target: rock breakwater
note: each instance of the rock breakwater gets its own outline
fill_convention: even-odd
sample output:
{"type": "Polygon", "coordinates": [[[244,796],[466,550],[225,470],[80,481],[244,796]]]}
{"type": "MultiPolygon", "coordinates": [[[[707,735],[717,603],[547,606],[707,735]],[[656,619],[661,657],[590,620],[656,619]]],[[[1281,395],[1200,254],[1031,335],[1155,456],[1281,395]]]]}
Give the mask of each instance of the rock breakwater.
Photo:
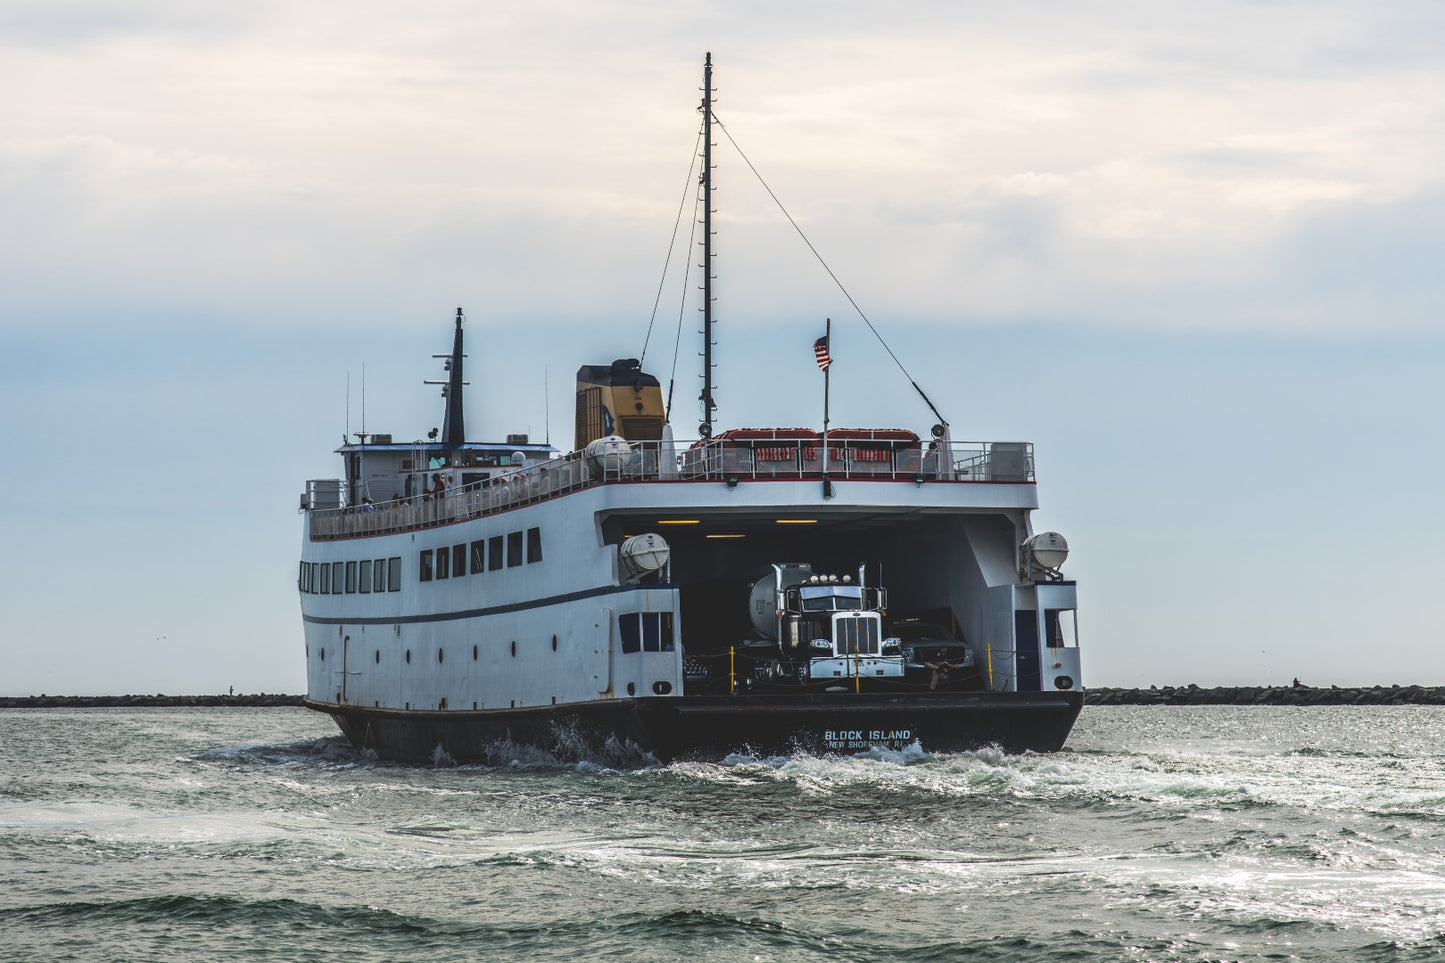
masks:
{"type": "Polygon", "coordinates": [[[0,697],[0,708],[103,708],[178,707],[264,707],[301,706],[303,696],[259,693],[247,695],[197,695],[175,696],[161,694],[147,695],[89,696],[54,696],[46,695],[19,697],[0,697]]]}
{"type": "MultiPolygon", "coordinates": [[[[1086,705],[1445,705],[1445,688],[1413,685],[1331,687],[1285,686],[1202,687],[1192,684],[1183,686],[1153,686],[1146,688],[1097,687],[1085,690],[1086,705]]],[[[0,697],[0,708],[133,708],[174,707],[301,707],[303,696],[261,693],[245,695],[185,695],[49,696],[0,697]]]]}
{"type": "Polygon", "coordinates": [[[1206,688],[1192,684],[1184,686],[1151,687],[1146,689],[1112,688],[1103,687],[1086,689],[1086,705],[1282,705],[1293,706],[1316,705],[1445,705],[1445,687],[1403,686],[1314,687],[1310,686],[1220,687],[1206,688]]]}

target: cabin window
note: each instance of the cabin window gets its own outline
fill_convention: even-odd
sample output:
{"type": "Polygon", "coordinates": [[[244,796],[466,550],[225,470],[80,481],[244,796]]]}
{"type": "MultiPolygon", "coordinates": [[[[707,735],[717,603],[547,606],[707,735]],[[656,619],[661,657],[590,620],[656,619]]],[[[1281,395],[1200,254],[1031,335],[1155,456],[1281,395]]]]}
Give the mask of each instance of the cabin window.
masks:
{"type": "Polygon", "coordinates": [[[450,553],[448,549],[444,547],[437,550],[435,554],[435,577],[438,579],[445,579],[449,577],[450,561],[450,553]]]}
{"type": "Polygon", "coordinates": [[[496,571],[503,567],[504,540],[501,535],[488,538],[488,571],[496,571]]]}
{"type": "Polygon", "coordinates": [[[307,567],[307,563],[303,561],[299,563],[297,586],[300,592],[306,592],[307,567]]]}
{"type": "Polygon", "coordinates": [[[1045,609],[1045,625],[1047,636],[1047,646],[1052,648],[1071,647],[1077,646],[1076,611],[1071,609],[1045,609]]]}
{"type": "Polygon", "coordinates": [[[387,591],[386,566],[386,559],[374,559],[373,574],[373,592],[380,593],[387,591]]]}
{"type": "Polygon", "coordinates": [[[358,587],[360,592],[364,594],[368,594],[372,591],[373,577],[372,568],[373,564],[372,560],[363,560],[359,562],[358,581],[358,587]]]}
{"type": "Polygon", "coordinates": [[[507,567],[515,567],[522,564],[523,533],[518,531],[507,534],[507,567]]]}
{"type": "Polygon", "coordinates": [[[316,563],[312,563],[309,567],[309,591],[314,594],[318,593],[318,587],[319,571],[325,567],[316,563]]]}
{"type": "Polygon", "coordinates": [[[401,588],[401,557],[391,557],[388,563],[387,592],[399,592],[401,588]]]}
{"type": "Polygon", "coordinates": [[[618,615],[618,625],[622,653],[673,651],[673,616],[671,612],[643,612],[618,615]]]}
{"type": "Polygon", "coordinates": [[[419,578],[421,582],[431,581],[433,577],[433,550],[421,550],[419,556],[419,578]]]}
{"type": "Polygon", "coordinates": [[[625,654],[634,653],[640,651],[640,615],[636,613],[618,615],[618,623],[619,637],[621,641],[621,651],[625,654]]]}
{"type": "Polygon", "coordinates": [[[323,564],[319,566],[321,571],[320,590],[320,594],[330,594],[330,581],[331,565],[327,564],[323,564]]]}
{"type": "Polygon", "coordinates": [[[542,547],[540,535],[540,529],[535,527],[527,530],[527,559],[528,564],[542,561],[542,547]]]}
{"type": "Polygon", "coordinates": [[[338,561],[331,564],[331,594],[342,594],[343,588],[343,567],[344,563],[338,561]]]}
{"type": "Polygon", "coordinates": [[[357,590],[357,561],[346,561],[346,577],[345,590],[346,594],[355,594],[357,590]]]}
{"type": "Polygon", "coordinates": [[[471,574],[482,574],[486,569],[486,545],[485,540],[479,540],[471,542],[471,564],[470,568],[471,574]]]}
{"type": "Polygon", "coordinates": [[[459,544],[452,547],[451,551],[452,557],[452,571],[457,578],[467,574],[467,546],[464,544],[459,544]]]}

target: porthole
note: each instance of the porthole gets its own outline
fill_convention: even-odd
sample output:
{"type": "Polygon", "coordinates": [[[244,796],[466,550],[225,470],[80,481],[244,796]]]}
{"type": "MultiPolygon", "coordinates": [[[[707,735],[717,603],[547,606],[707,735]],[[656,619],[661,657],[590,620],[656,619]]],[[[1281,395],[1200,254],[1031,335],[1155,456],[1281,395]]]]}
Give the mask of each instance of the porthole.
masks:
{"type": "Polygon", "coordinates": [[[635,685],[632,681],[627,684],[627,691],[629,696],[635,695],[635,685]]]}
{"type": "Polygon", "coordinates": [[[671,683],[664,680],[659,680],[654,683],[652,688],[655,694],[660,696],[669,694],[672,689],[671,683]]]}
{"type": "Polygon", "coordinates": [[[511,645],[511,656],[515,658],[517,649],[516,642],[515,640],[512,640],[511,645]]]}
{"type": "Polygon", "coordinates": [[[474,661],[477,661],[479,652],[478,646],[474,644],[473,649],[473,657],[474,661]]]}
{"type": "Polygon", "coordinates": [[[380,655],[379,650],[376,650],[375,655],[375,661],[378,665],[380,660],[380,655]]]}
{"type": "Polygon", "coordinates": [[[324,662],[325,658],[325,651],[323,647],[319,651],[319,655],[320,661],[324,662]]]}
{"type": "Polygon", "coordinates": [[[444,651],[440,649],[438,651],[438,661],[440,665],[444,660],[444,651]]]}
{"type": "Polygon", "coordinates": [[[411,661],[411,653],[409,649],[405,653],[405,660],[409,665],[411,661]]]}
{"type": "Polygon", "coordinates": [[[558,643],[557,636],[554,634],[551,639],[552,649],[554,652],[557,651],[558,643]]]}

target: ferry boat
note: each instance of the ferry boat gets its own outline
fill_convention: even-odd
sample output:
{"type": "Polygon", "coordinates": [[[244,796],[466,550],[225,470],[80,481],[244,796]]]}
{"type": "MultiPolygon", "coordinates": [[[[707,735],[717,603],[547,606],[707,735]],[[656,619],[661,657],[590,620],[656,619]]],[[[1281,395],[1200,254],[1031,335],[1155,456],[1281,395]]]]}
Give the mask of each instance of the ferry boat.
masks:
{"type": "MultiPolygon", "coordinates": [[[[308,707],[331,715],[352,745],[393,761],[503,761],[529,749],[559,760],[718,758],[732,753],[855,752],[881,749],[1049,751],[1061,749],[1083,705],[1074,582],[1060,573],[1068,545],[1057,532],[1034,533],[1030,516],[1038,504],[1032,445],[1022,441],[956,442],[943,418],[926,434],[891,428],[803,428],[716,428],[714,418],[710,270],[704,271],[703,419],[695,439],[675,439],[659,381],[632,358],[578,368],[575,433],[570,453],[513,434],[493,444],[465,440],[464,313],[458,309],[445,366],[443,427],[424,440],[399,443],[373,432],[341,446],[342,478],[309,480],[301,497],[303,536],[297,583],[304,626],[308,707]]],[[[711,56],[703,86],[703,265],[711,265],[711,56]]],[[[826,336],[813,346],[826,379],[829,359],[826,336]]]]}

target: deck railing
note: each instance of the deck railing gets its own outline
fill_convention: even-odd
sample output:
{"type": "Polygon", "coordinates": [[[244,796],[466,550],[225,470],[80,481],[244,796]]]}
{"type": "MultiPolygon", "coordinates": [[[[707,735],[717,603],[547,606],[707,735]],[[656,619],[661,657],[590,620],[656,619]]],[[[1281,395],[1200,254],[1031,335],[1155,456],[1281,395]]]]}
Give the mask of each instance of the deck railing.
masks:
{"type": "MultiPolygon", "coordinates": [[[[731,485],[755,481],[822,479],[823,445],[817,439],[716,439],[706,442],[674,442],[669,449],[662,441],[631,442],[625,451],[589,460],[580,451],[506,472],[436,497],[420,496],[359,507],[310,509],[312,539],[356,537],[422,529],[511,509],[598,484],[635,481],[722,481],[731,485]]],[[[889,481],[918,483],[1029,483],[1035,481],[1032,444],[1020,442],[964,442],[942,447],[890,440],[830,441],[827,447],[828,477],[835,481],[889,481]]]]}

